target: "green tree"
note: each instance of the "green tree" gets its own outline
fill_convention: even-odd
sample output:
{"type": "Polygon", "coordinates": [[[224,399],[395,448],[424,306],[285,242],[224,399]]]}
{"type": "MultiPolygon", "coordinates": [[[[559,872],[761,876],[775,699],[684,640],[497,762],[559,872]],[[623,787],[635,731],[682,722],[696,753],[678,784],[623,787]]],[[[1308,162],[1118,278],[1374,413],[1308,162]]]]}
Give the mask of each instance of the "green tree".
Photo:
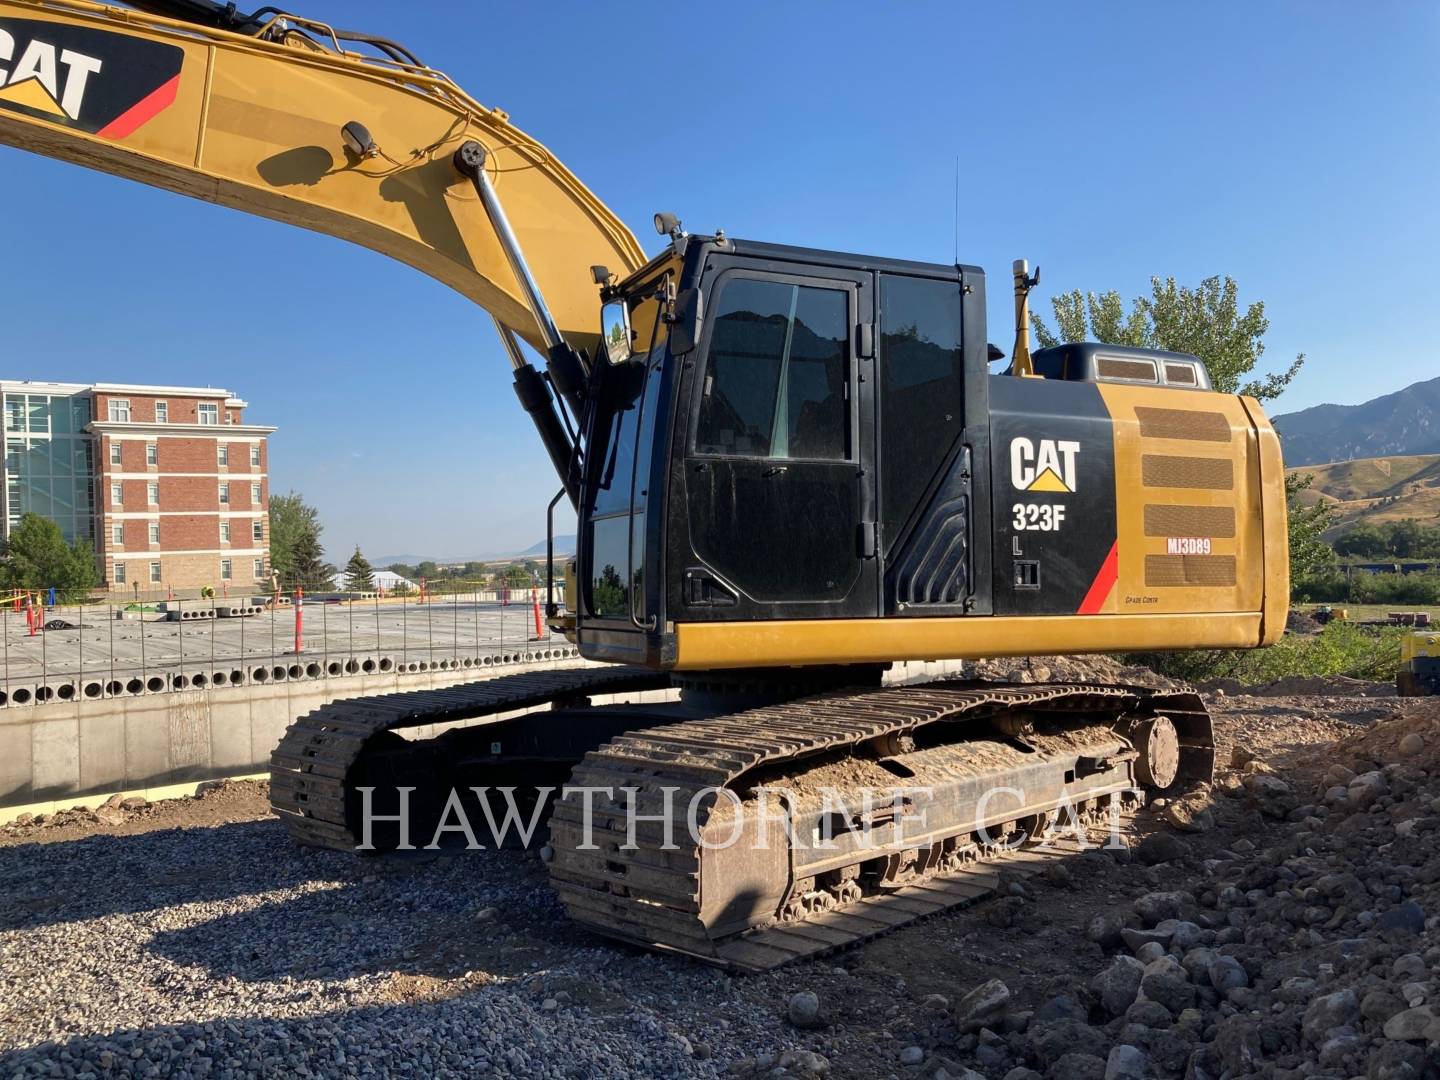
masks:
{"type": "Polygon", "coordinates": [[[1298,582],[1324,575],[1335,566],[1335,552],[1322,536],[1333,521],[1333,510],[1327,502],[1320,499],[1309,505],[1301,501],[1300,494],[1311,486],[1314,477],[1291,473],[1285,479],[1290,576],[1293,590],[1298,582]]]}
{"type": "Polygon", "coordinates": [[[365,592],[374,590],[373,569],[371,565],[362,553],[360,547],[356,545],[354,552],[344,568],[346,590],[354,592],[365,592]]]}
{"type": "Polygon", "coordinates": [[[407,564],[397,562],[387,566],[386,569],[403,577],[409,579],[414,579],[417,575],[414,567],[407,564]]]}
{"type": "Polygon", "coordinates": [[[298,493],[292,492],[272,497],[270,503],[271,564],[286,588],[298,586],[310,591],[330,589],[336,572],[334,566],[325,562],[320,537],[323,529],[319,522],[317,510],[306,503],[298,493]]]}
{"type": "Polygon", "coordinates": [[[1374,525],[1367,523],[1360,523],[1339,537],[1333,545],[1338,555],[1371,558],[1384,554],[1388,551],[1386,539],[1374,525]]]}
{"type": "Polygon", "coordinates": [[[1387,538],[1389,551],[1398,558],[1418,558],[1426,545],[1426,530],[1420,523],[1412,519],[1405,519],[1388,523],[1387,530],[1388,534],[1387,538]]]}
{"type": "Polygon", "coordinates": [[[1232,278],[1215,276],[1203,280],[1197,287],[1179,286],[1174,278],[1151,277],[1151,296],[1135,298],[1128,313],[1118,291],[1084,293],[1078,290],[1051,298],[1057,329],[1052,331],[1038,313],[1032,315],[1032,328],[1041,347],[1086,340],[1190,353],[1204,361],[1217,390],[1248,395],[1263,401],[1277,397],[1294,378],[1306,360],[1302,353],[1285,370],[1242,382],[1256,368],[1264,352],[1263,337],[1270,327],[1261,301],[1252,302],[1241,313],[1236,282],[1232,278]]]}
{"type": "Polygon", "coordinates": [[[83,539],[67,545],[57,522],[33,513],[25,513],[0,551],[0,583],[6,588],[42,590],[54,587],[62,599],[69,601],[84,599],[98,583],[98,570],[91,545],[83,539]]]}
{"type": "Polygon", "coordinates": [[[426,579],[434,579],[440,577],[440,571],[437,563],[432,560],[423,560],[414,567],[415,576],[426,579]]]}

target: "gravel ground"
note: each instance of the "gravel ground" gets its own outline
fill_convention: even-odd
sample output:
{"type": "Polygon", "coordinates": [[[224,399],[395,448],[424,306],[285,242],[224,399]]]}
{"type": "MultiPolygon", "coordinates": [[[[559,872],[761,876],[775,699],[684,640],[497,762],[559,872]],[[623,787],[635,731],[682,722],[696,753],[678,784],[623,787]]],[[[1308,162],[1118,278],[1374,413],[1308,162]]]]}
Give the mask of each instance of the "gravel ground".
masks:
{"type": "Polygon", "coordinates": [[[1091,853],[1000,898],[924,921],[859,948],[762,977],[734,978],[704,966],[612,945],[572,925],[551,895],[538,859],[515,852],[370,859],[296,849],[267,815],[263,784],[224,784],[197,799],[63,815],[0,832],[0,1076],[486,1075],[540,1077],[832,1076],[1083,1080],[1087,1077],[1360,1077],[1394,1080],[1440,1075],[1440,1060],[1427,1034],[1440,949],[1433,912],[1439,909],[1440,718],[1432,703],[1413,705],[1361,684],[1303,696],[1214,696],[1223,768],[1215,789],[1147,810],[1135,855],[1091,853]],[[1424,752],[1401,740],[1420,731],[1424,752]]]}

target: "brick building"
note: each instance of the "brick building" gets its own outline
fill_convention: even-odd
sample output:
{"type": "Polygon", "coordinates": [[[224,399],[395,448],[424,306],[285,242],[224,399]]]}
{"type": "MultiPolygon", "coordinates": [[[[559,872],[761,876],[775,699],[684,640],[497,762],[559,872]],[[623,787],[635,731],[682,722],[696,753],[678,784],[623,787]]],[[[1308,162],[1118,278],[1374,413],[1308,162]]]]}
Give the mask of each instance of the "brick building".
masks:
{"type": "Polygon", "coordinates": [[[262,589],[268,580],[268,437],[275,428],[245,423],[246,402],[225,390],[208,388],[3,382],[6,437],[4,527],[7,533],[28,510],[56,519],[68,539],[89,538],[95,547],[104,589],[119,594],[191,593],[205,586],[234,594],[262,589]]]}

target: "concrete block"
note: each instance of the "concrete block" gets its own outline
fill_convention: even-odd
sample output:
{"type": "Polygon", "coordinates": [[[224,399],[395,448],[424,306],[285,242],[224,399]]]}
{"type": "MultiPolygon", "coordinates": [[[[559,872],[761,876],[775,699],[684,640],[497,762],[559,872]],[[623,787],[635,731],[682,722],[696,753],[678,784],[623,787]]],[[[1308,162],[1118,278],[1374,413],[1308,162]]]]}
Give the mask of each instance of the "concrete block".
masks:
{"type": "Polygon", "coordinates": [[[254,694],[250,703],[251,761],[268,764],[270,755],[291,722],[299,715],[312,710],[303,706],[303,700],[297,700],[294,707],[301,711],[292,711],[291,698],[283,684],[259,691],[254,694]]]}
{"type": "Polygon", "coordinates": [[[205,779],[212,775],[210,768],[210,695],[204,691],[187,691],[167,695],[167,721],[169,736],[171,768],[168,783],[205,779]]]}
{"type": "Polygon", "coordinates": [[[33,797],[31,746],[31,723],[0,723],[0,805],[20,805],[39,800],[33,797]]]}
{"type": "Polygon", "coordinates": [[[32,785],[36,800],[52,798],[59,799],[78,791],[80,775],[79,719],[72,717],[39,721],[31,725],[32,785]]]}
{"type": "Polygon", "coordinates": [[[125,756],[126,786],[132,790],[163,785],[170,771],[169,742],[169,728],[165,698],[169,695],[155,695],[132,699],[119,699],[125,710],[125,756]]]}
{"type": "Polygon", "coordinates": [[[80,732],[80,792],[84,793],[122,790],[126,783],[125,716],[112,702],[106,702],[104,708],[90,707],[83,711],[80,732]]]}
{"type": "MultiPolygon", "coordinates": [[[[231,775],[264,770],[253,756],[250,707],[244,695],[227,695],[227,700],[213,700],[210,712],[210,759],[212,768],[217,775],[231,775]]],[[[220,698],[218,692],[213,697],[220,698]]]]}

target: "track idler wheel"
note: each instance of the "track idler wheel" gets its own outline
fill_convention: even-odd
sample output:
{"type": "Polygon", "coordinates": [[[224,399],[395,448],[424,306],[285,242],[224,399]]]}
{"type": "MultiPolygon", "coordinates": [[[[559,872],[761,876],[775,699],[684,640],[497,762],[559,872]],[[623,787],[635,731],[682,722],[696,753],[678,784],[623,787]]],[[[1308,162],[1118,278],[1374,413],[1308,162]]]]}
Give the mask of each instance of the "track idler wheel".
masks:
{"type": "Polygon", "coordinates": [[[1135,764],[1136,777],[1145,787],[1162,790],[1175,782],[1179,769],[1179,736],[1171,720],[1164,716],[1154,716],[1133,723],[1125,734],[1138,752],[1138,759],[1135,764]]]}

